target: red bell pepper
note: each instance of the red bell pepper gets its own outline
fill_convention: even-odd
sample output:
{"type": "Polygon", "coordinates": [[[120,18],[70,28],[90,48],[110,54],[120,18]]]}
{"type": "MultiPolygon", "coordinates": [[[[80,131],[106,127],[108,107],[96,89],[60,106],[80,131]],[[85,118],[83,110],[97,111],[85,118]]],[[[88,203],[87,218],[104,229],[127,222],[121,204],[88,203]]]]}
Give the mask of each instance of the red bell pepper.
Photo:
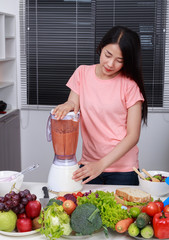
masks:
{"type": "Polygon", "coordinates": [[[153,224],[155,238],[156,237],[160,239],[164,239],[169,238],[169,213],[160,212],[160,213],[155,214],[153,218],[153,224]]]}

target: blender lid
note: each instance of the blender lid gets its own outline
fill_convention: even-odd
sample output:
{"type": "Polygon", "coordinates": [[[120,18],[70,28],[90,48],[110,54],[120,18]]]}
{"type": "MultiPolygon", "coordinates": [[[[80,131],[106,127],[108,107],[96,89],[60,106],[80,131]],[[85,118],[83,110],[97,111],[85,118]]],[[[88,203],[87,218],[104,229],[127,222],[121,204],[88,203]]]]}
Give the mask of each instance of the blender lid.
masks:
{"type": "MultiPolygon", "coordinates": [[[[79,111],[76,115],[73,111],[69,112],[62,120],[69,120],[73,119],[74,121],[78,121],[80,113],[79,111]]],[[[53,114],[53,110],[55,109],[52,109],[51,112],[51,118],[56,120],[56,119],[53,114]]]]}

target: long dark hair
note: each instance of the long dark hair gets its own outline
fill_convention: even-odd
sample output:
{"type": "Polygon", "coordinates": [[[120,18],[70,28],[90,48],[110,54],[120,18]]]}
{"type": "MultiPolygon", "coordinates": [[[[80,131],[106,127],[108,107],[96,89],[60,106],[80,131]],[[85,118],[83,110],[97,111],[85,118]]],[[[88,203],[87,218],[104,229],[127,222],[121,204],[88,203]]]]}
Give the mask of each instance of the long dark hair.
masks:
{"type": "Polygon", "coordinates": [[[113,27],[105,34],[97,48],[97,52],[100,56],[102,50],[106,45],[111,44],[118,44],[121,50],[123,56],[124,62],[122,70],[121,68],[121,73],[125,76],[129,78],[130,78],[136,82],[144,98],[144,101],[142,105],[142,119],[145,124],[147,124],[147,101],[144,86],[142,70],[141,53],[141,46],[140,39],[137,33],[128,28],[121,26],[116,26],[114,27],[113,27]]]}

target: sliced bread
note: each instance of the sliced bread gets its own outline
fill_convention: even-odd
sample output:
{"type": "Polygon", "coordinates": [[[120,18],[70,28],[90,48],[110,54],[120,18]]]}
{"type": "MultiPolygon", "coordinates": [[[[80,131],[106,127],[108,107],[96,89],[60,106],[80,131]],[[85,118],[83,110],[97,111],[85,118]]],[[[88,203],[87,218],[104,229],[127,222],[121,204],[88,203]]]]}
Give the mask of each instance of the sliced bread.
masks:
{"type": "Polygon", "coordinates": [[[150,194],[146,192],[136,188],[125,187],[123,188],[116,189],[116,192],[115,192],[119,197],[123,197],[126,200],[132,202],[144,203],[145,202],[151,201],[151,196],[150,194]]]}

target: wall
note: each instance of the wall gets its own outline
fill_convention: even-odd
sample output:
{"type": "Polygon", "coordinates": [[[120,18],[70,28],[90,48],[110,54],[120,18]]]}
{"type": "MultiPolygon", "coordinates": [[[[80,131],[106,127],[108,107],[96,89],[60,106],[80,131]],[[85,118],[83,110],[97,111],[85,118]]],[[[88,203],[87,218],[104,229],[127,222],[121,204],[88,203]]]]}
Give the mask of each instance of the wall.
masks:
{"type": "Polygon", "coordinates": [[[142,129],[139,144],[138,144],[140,151],[139,155],[140,165],[140,169],[144,168],[148,170],[160,170],[169,171],[169,113],[149,113],[148,116],[148,126],[146,127],[142,127],[142,129]]]}
{"type": "MultiPolygon", "coordinates": [[[[41,181],[46,182],[47,180],[49,170],[53,160],[53,150],[52,143],[48,143],[46,139],[46,125],[49,114],[49,111],[43,111],[21,110],[21,146],[22,168],[26,168],[33,163],[39,163],[40,167],[36,170],[34,172],[30,173],[25,176],[25,181],[41,181]]],[[[169,113],[149,113],[148,120],[148,126],[142,128],[139,144],[140,153],[139,154],[140,166],[141,170],[143,167],[148,170],[156,170],[156,169],[169,171],[169,113]]],[[[20,63],[19,58],[20,60],[19,23],[19,1],[15,0],[1,0],[0,11],[16,14],[17,27],[16,31],[17,39],[17,59],[18,63],[17,68],[18,90],[18,104],[20,107],[20,63]]],[[[82,142],[80,135],[77,151],[77,158],[79,161],[81,154],[81,146],[82,142]]]]}
{"type": "Polygon", "coordinates": [[[12,14],[18,14],[18,4],[17,2],[19,1],[15,0],[1,0],[0,3],[0,12],[6,12],[12,14]]]}

